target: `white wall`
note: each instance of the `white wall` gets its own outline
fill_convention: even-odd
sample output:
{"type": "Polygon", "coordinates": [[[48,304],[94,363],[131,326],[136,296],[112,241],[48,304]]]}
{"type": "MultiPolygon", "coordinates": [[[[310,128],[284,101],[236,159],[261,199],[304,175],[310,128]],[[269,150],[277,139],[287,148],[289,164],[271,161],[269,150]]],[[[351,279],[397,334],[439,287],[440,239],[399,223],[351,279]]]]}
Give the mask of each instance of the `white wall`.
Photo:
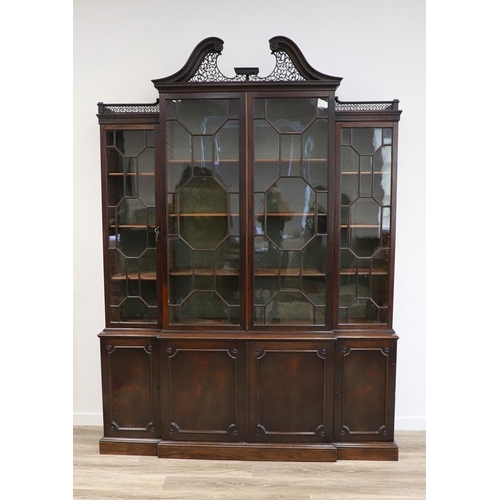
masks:
{"type": "Polygon", "coordinates": [[[225,43],[219,66],[225,75],[233,76],[233,66],[259,66],[261,76],[269,74],[275,65],[267,42],[274,35],[284,35],[295,41],[311,65],[319,71],[344,78],[337,94],[341,100],[381,100],[400,99],[403,111],[400,126],[397,244],[394,327],[399,336],[396,408],[396,429],[425,429],[425,423],[425,131],[425,1],[372,0],[214,0],[210,2],[198,0],[74,0],[74,207],[74,273],[73,277],[74,351],[74,425],[102,425],[102,413],[98,334],[104,327],[99,140],[96,114],[98,101],[122,103],[153,102],[157,95],[150,80],[172,74],[182,67],[195,45],[207,36],[221,37],[225,43]]]}

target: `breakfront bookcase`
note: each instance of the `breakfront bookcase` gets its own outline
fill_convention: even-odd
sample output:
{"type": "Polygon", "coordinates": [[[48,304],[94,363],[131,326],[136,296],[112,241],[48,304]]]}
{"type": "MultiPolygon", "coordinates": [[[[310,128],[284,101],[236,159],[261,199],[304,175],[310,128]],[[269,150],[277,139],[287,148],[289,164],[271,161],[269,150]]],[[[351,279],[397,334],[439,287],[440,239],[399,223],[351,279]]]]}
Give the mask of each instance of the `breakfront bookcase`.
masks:
{"type": "Polygon", "coordinates": [[[224,44],[219,38],[207,38],[196,46],[185,65],[172,76],[153,80],[160,97],[152,104],[98,104],[101,146],[106,328],[100,333],[104,431],[100,444],[100,453],[154,455],[163,458],[328,461],[344,459],[398,460],[398,448],[394,440],[394,416],[397,337],[392,327],[398,122],[400,117],[397,100],[385,102],[341,102],[334,96],[342,78],[325,75],[312,68],[294,42],[280,35],[269,40],[276,68],[265,78],[254,67],[236,68],[234,77],[226,77],[216,65],[224,44]]]}

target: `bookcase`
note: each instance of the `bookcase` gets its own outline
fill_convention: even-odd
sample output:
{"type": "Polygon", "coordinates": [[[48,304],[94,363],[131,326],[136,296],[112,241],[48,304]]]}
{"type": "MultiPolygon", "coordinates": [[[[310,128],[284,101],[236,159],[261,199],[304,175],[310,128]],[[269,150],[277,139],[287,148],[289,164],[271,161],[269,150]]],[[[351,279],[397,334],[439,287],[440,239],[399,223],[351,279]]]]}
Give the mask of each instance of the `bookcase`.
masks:
{"type": "Polygon", "coordinates": [[[269,40],[276,64],[270,75],[261,78],[257,67],[236,68],[234,77],[224,76],[216,65],[224,43],[216,37],[201,40],[178,73],[152,81],[159,98],[152,104],[98,104],[101,148],[106,325],[100,334],[104,432],[100,445],[101,453],[151,455],[166,458],[332,461],[343,459],[398,460],[398,448],[394,440],[394,416],[397,337],[392,327],[399,102],[342,102],[335,96],[342,79],[312,69],[295,42],[280,35],[269,40]]]}

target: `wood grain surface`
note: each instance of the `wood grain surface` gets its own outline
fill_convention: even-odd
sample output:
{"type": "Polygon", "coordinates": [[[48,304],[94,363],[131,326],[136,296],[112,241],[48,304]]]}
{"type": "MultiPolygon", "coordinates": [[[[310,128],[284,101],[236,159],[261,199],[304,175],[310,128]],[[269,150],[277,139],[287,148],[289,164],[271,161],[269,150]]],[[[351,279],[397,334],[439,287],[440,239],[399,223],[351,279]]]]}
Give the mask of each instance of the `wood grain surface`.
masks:
{"type": "Polygon", "coordinates": [[[425,431],[401,431],[395,433],[395,440],[399,447],[399,462],[341,461],[332,463],[304,462],[276,462],[168,459],[160,459],[156,457],[100,455],[98,451],[98,443],[102,435],[101,427],[74,427],[74,458],[73,477],[74,499],[142,499],[179,499],[278,500],[334,500],[353,499],[358,500],[425,499],[426,462],[425,431]]]}

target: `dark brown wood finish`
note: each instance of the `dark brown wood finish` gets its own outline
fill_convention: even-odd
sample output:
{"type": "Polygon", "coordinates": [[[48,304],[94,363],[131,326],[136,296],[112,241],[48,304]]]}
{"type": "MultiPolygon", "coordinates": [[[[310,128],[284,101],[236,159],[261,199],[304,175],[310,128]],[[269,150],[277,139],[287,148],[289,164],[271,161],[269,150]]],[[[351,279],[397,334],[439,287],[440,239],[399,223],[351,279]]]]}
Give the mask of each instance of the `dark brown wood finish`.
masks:
{"type": "Polygon", "coordinates": [[[337,449],[333,444],[265,443],[221,443],[169,442],[162,441],[158,446],[158,458],[180,458],[221,460],[276,461],[303,462],[307,461],[314,462],[335,462],[337,458],[337,449]]]}
{"type": "MultiPolygon", "coordinates": [[[[335,111],[329,106],[334,106],[335,93],[331,91],[330,85],[323,90],[295,91],[285,91],[277,89],[273,92],[266,90],[247,93],[247,122],[248,134],[247,163],[248,167],[246,192],[248,201],[247,234],[248,241],[247,250],[248,255],[246,273],[248,285],[247,320],[247,330],[269,330],[269,325],[255,325],[253,318],[253,307],[254,285],[253,279],[255,275],[254,266],[253,232],[255,208],[254,203],[254,172],[252,166],[254,162],[253,144],[254,140],[253,113],[254,100],[258,98],[326,98],[329,104],[328,121],[329,135],[328,139],[329,149],[327,162],[328,166],[328,209],[327,220],[328,228],[326,277],[327,283],[331,283],[334,271],[336,253],[333,235],[334,205],[334,197],[331,189],[334,182],[335,120],[334,121],[335,111]]],[[[334,288],[328,286],[326,300],[326,315],[325,326],[299,325],[294,325],[293,328],[281,326],[273,328],[280,329],[284,328],[288,330],[288,334],[293,336],[292,332],[301,333],[309,332],[313,328],[317,331],[332,331],[334,327],[332,307],[334,288]]]]}
{"type": "Polygon", "coordinates": [[[380,441],[394,441],[394,415],[397,336],[389,335],[385,337],[377,336],[363,338],[362,333],[358,332],[361,338],[338,337],[336,347],[335,372],[335,396],[334,441],[354,443],[380,441]]]}
{"type": "Polygon", "coordinates": [[[312,342],[303,341],[289,342],[255,341],[249,343],[247,352],[248,366],[248,440],[259,442],[332,442],[333,407],[333,357],[334,341],[312,342]]]}
{"type": "Polygon", "coordinates": [[[164,440],[213,441],[243,441],[246,435],[245,414],[245,342],[230,340],[225,341],[161,340],[162,377],[162,398],[163,430],[162,435],[164,440]]]}
{"type": "MultiPolygon", "coordinates": [[[[222,92],[216,91],[204,93],[194,91],[187,93],[167,93],[161,94],[160,105],[160,136],[166,138],[166,104],[168,100],[181,99],[237,99],[239,103],[239,122],[240,156],[239,160],[240,198],[240,236],[241,240],[240,251],[240,285],[239,290],[241,301],[240,328],[246,329],[245,313],[247,298],[247,276],[244,265],[247,261],[247,237],[248,229],[247,225],[248,203],[246,196],[246,184],[247,166],[246,162],[247,140],[247,125],[245,121],[245,95],[238,92],[222,92]]],[[[160,217],[161,217],[162,249],[161,257],[162,262],[161,275],[163,284],[161,301],[163,310],[162,322],[163,328],[196,331],[202,331],[206,329],[206,325],[170,325],[168,302],[169,292],[168,283],[168,247],[167,243],[168,231],[168,213],[165,193],[169,190],[165,172],[166,168],[167,146],[167,141],[163,140],[160,150],[159,162],[161,173],[162,198],[160,217]]],[[[234,325],[221,325],[217,328],[226,329],[234,329],[234,325]]]]}
{"type": "MultiPolygon", "coordinates": [[[[165,272],[164,263],[167,262],[164,257],[166,248],[165,237],[165,228],[164,221],[166,209],[165,203],[163,203],[165,190],[165,173],[164,169],[155,168],[156,182],[155,196],[157,201],[156,204],[156,214],[157,228],[158,232],[156,237],[157,255],[157,294],[158,316],[158,327],[162,329],[164,322],[164,310],[166,306],[163,299],[164,295],[165,272]]],[[[163,128],[158,125],[155,128],[155,159],[156,165],[164,165],[163,147],[163,128]]]]}
{"type": "MultiPolygon", "coordinates": [[[[401,111],[398,111],[398,100],[391,103],[384,103],[394,107],[395,111],[377,111],[368,115],[363,111],[349,111],[349,119],[353,120],[358,115],[359,121],[347,121],[339,120],[339,115],[345,118],[346,112],[337,112],[336,135],[335,141],[336,149],[335,155],[337,168],[335,170],[335,198],[340,201],[341,193],[341,176],[340,165],[341,161],[340,144],[342,130],[346,128],[390,128],[393,134],[391,172],[391,195],[390,202],[391,212],[389,238],[390,244],[388,296],[388,318],[386,324],[363,324],[362,328],[368,332],[373,330],[378,331],[384,328],[391,329],[393,322],[393,309],[395,254],[396,230],[397,175],[398,122],[401,111]],[[392,113],[386,117],[388,121],[382,121],[385,113],[392,113]]],[[[335,300],[333,306],[336,317],[334,328],[359,330],[361,326],[359,323],[349,324],[339,324],[338,315],[338,306],[339,294],[334,294],[335,300]]],[[[337,201],[335,219],[335,247],[337,252],[340,247],[340,233],[341,227],[340,212],[337,201]]],[[[339,290],[340,264],[340,257],[335,257],[334,279],[333,283],[335,290],[339,290]]],[[[361,103],[362,108],[369,103],[361,103]]]]}
{"type": "Polygon", "coordinates": [[[103,392],[104,436],[108,438],[142,438],[146,439],[159,438],[161,434],[160,392],[159,369],[159,344],[157,338],[147,337],[125,337],[111,338],[101,336],[101,359],[103,392]]]}
{"type": "MultiPolygon", "coordinates": [[[[112,297],[110,273],[111,271],[109,259],[109,237],[108,202],[111,190],[109,184],[109,174],[114,172],[115,165],[110,165],[110,160],[106,146],[106,133],[115,131],[119,132],[130,131],[155,131],[155,146],[159,142],[158,131],[159,127],[155,124],[158,120],[158,113],[127,113],[123,112],[115,113],[105,110],[114,109],[115,104],[109,107],[99,102],[99,117],[101,140],[101,178],[102,188],[101,195],[102,203],[103,251],[105,295],[105,306],[106,327],[118,327],[125,326],[138,329],[147,328],[155,329],[159,327],[160,314],[157,321],[148,323],[129,321],[121,323],[112,320],[110,312],[112,297]]],[[[129,106],[134,109],[141,105],[115,105],[119,109],[129,106]]],[[[155,196],[159,201],[159,189],[157,184],[155,188],[155,196]]],[[[157,287],[161,285],[161,276],[157,272],[157,287]]],[[[155,105],[143,105],[148,108],[155,105]]],[[[155,147],[155,155],[157,151],[157,147],[155,147]]],[[[161,304],[158,309],[161,311],[161,304]]],[[[155,162],[159,161],[155,157],[155,162]]]]}
{"type": "Polygon", "coordinates": [[[393,329],[393,316],[394,294],[395,270],[396,240],[396,224],[397,202],[397,188],[398,166],[398,153],[399,131],[398,123],[397,122],[393,124],[393,148],[392,157],[393,165],[391,181],[391,204],[392,208],[391,213],[391,235],[390,264],[391,268],[389,286],[389,294],[388,301],[390,314],[388,326],[393,329]]]}
{"type": "MultiPolygon", "coordinates": [[[[395,247],[397,147],[400,112],[398,101],[376,102],[341,102],[334,96],[342,78],[326,75],[312,68],[294,42],[280,35],[269,40],[271,52],[276,58],[276,67],[270,75],[261,78],[254,68],[238,70],[233,78],[223,75],[216,65],[223,48],[223,41],[213,36],[196,45],[185,65],[175,74],[152,81],[160,97],[152,104],[98,104],[101,144],[106,327],[100,336],[103,397],[104,435],[100,442],[101,454],[153,455],[162,458],[186,458],[232,460],[328,461],[345,460],[398,460],[398,448],[394,440],[395,381],[397,337],[392,329],[395,247]],[[254,326],[254,156],[254,144],[258,136],[254,123],[254,100],[266,98],[324,98],[328,99],[326,254],[326,294],[325,325],[271,323],[254,326]],[[171,147],[167,139],[167,99],[193,100],[239,99],[239,246],[239,324],[173,324],[169,317],[169,276],[167,192],[167,160],[171,147]],[[342,128],[393,128],[392,151],[390,245],[387,297],[387,321],[339,325],[341,215],[340,184],[340,140],[342,128]],[[132,131],[155,130],[155,177],[158,322],[111,321],[110,278],[108,255],[108,163],[105,134],[109,131],[132,131]]],[[[127,289],[128,297],[136,298],[135,292],[127,289]]],[[[194,285],[197,274],[193,271],[190,275],[194,285]]],[[[358,277],[355,286],[366,286],[358,277]]]]}

